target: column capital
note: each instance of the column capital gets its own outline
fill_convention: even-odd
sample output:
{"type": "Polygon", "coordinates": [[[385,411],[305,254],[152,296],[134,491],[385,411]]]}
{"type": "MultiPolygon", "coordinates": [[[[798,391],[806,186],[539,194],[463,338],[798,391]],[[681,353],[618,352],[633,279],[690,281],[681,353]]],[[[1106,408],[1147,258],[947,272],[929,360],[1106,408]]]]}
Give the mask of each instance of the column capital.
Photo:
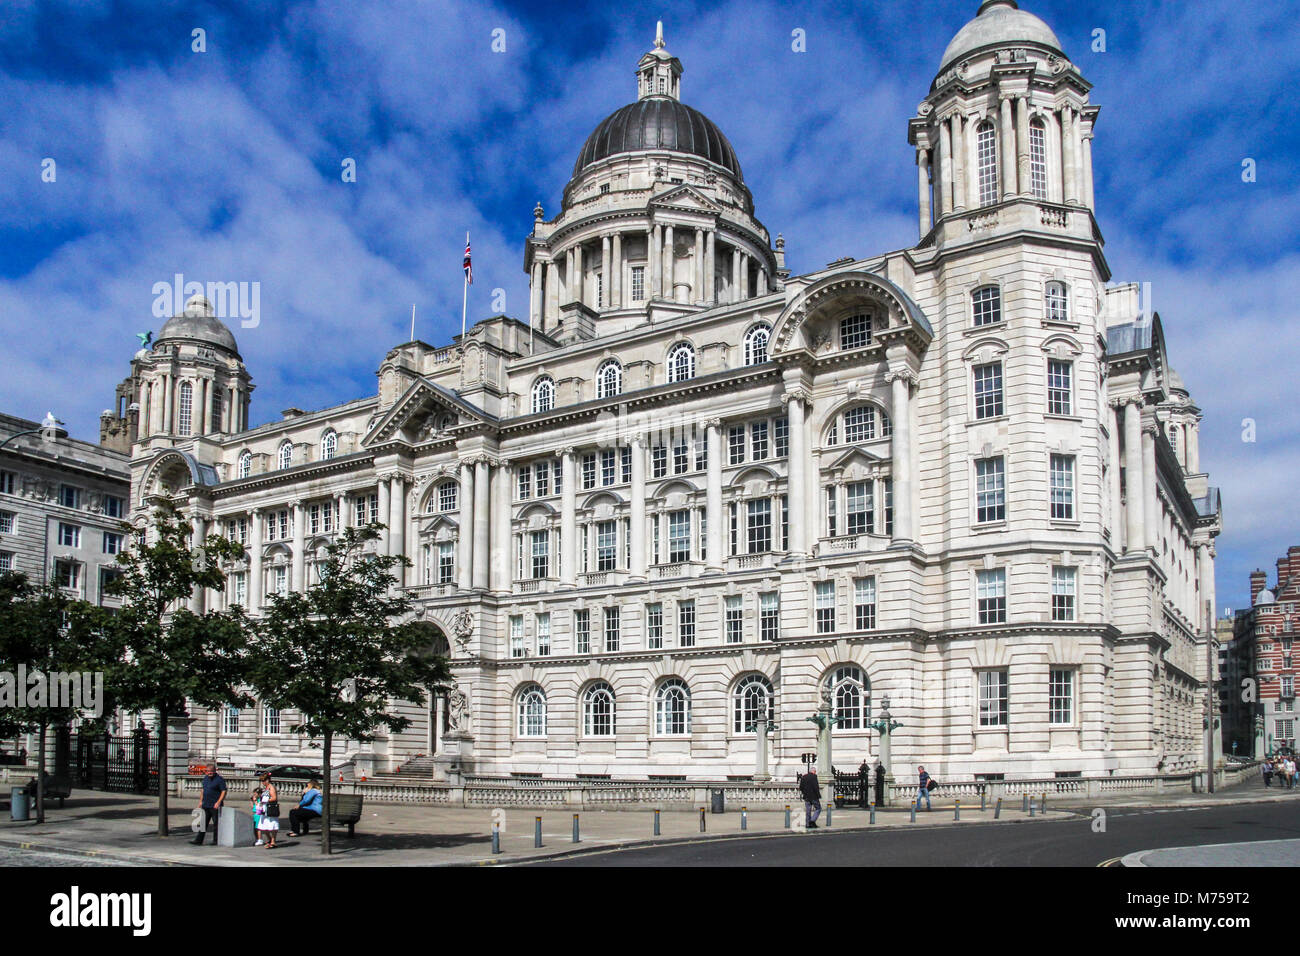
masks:
{"type": "Polygon", "coordinates": [[[720,418],[714,418],[706,419],[703,424],[706,428],[713,429],[721,429],[723,422],[720,418]]]}
{"type": "Polygon", "coordinates": [[[1154,438],[1159,434],[1160,430],[1158,422],[1154,420],[1147,420],[1142,422],[1142,431],[1143,435],[1150,435],[1154,438]]]}
{"type": "Polygon", "coordinates": [[[574,446],[570,445],[568,446],[564,446],[556,449],[554,453],[556,457],[568,457],[573,456],[576,450],[574,446]]]}
{"type": "Polygon", "coordinates": [[[508,468],[510,465],[512,460],[508,457],[500,456],[493,460],[492,464],[496,467],[503,469],[508,468]]]}
{"type": "Polygon", "coordinates": [[[911,387],[916,388],[919,384],[919,377],[915,372],[908,368],[896,368],[890,370],[886,375],[886,381],[892,384],[895,380],[902,380],[911,387]]]}
{"type": "Polygon", "coordinates": [[[459,459],[457,463],[461,468],[472,470],[476,462],[476,458],[473,456],[467,456],[459,459]]]}
{"type": "Polygon", "coordinates": [[[793,402],[802,404],[809,403],[811,399],[809,394],[803,387],[794,387],[787,390],[782,394],[781,400],[782,405],[787,405],[793,402]]]}

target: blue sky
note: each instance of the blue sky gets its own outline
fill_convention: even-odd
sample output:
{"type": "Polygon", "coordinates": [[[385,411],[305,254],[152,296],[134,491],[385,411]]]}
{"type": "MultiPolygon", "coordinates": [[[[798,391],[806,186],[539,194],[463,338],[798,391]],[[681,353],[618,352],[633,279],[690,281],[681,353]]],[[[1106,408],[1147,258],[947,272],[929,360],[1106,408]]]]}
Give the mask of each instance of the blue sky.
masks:
{"type": "MultiPolygon", "coordinates": [[[[632,68],[663,18],[669,49],[684,62],[683,99],[717,121],[737,150],[761,220],[786,237],[789,264],[796,273],[915,242],[915,169],[905,130],[951,36],[974,14],[979,2],[683,3],[502,4],[429,0],[203,3],[156,0],[7,0],[0,12],[0,324],[7,346],[0,409],[35,419],[52,407],[79,437],[92,438],[144,330],[156,330],[152,286],[173,276],[261,283],[261,325],[234,331],[256,384],[253,422],[273,420],[287,406],[322,407],[374,392],[374,373],[387,347],[407,339],[413,302],[419,338],[444,343],[459,327],[463,233],[471,229],[476,260],[470,319],[489,314],[491,290],[504,289],[508,314],[527,314],[521,247],[538,200],[552,217],[581,142],[600,119],[636,96],[632,68]],[[806,31],[807,54],[791,52],[793,29],[806,31]],[[355,158],[358,181],[343,183],[340,163],[355,158]],[[206,30],[207,52],[191,51],[194,28],[206,30]],[[58,178],[43,183],[40,162],[53,157],[58,178]],[[505,53],[490,49],[497,29],[505,30],[505,53]]],[[[1300,471],[1295,375],[1300,362],[1296,301],[1300,301],[1300,128],[1289,89],[1300,60],[1300,2],[1025,0],[1056,31],[1102,107],[1094,148],[1098,212],[1115,281],[1150,282],[1176,366],[1204,411],[1202,461],[1225,496],[1217,580],[1220,608],[1245,604],[1248,573],[1300,542],[1300,523],[1286,493],[1300,471]],[[1257,182],[1241,181],[1244,158],[1256,160],[1257,182]],[[1106,30],[1106,53],[1091,52],[1093,30],[1106,30]],[[1256,422],[1256,442],[1241,441],[1246,418],[1256,422]]]]}

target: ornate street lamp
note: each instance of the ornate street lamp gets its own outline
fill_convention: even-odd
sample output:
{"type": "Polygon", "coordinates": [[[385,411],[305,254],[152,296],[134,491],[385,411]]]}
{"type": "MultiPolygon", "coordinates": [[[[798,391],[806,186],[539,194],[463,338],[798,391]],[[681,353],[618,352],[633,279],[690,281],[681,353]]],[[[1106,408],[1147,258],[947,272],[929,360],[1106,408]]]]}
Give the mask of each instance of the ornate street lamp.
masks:
{"type": "Polygon", "coordinates": [[[888,788],[894,781],[891,768],[892,731],[904,725],[901,721],[895,721],[890,713],[890,703],[888,694],[882,697],[882,707],[880,719],[869,723],[869,726],[880,734],[880,754],[877,775],[877,803],[882,806],[887,803],[888,788]]]}
{"type": "Polygon", "coordinates": [[[9,436],[0,442],[0,450],[9,443],[21,437],[39,434],[45,443],[51,443],[60,438],[66,438],[68,434],[67,430],[61,426],[65,424],[53,416],[53,412],[48,412],[38,428],[21,431],[9,436]]]}

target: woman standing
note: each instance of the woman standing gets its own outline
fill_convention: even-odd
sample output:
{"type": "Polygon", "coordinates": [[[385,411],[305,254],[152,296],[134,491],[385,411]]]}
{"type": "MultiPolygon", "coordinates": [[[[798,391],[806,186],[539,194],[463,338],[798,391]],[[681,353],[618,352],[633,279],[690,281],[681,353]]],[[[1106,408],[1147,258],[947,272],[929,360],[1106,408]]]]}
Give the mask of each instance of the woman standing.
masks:
{"type": "Polygon", "coordinates": [[[262,788],[261,805],[262,818],[260,828],[265,840],[265,848],[276,848],[276,835],[279,829],[279,816],[280,812],[277,789],[272,782],[270,772],[261,774],[260,783],[262,788]]]}

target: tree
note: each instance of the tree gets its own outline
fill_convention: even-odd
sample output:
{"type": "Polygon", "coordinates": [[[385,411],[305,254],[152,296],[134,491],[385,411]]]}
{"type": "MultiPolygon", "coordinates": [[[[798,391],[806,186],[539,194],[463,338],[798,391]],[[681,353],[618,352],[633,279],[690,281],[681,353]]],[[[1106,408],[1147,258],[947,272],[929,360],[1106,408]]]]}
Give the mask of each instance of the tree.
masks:
{"type": "Polygon", "coordinates": [[[380,726],[395,734],[405,729],[411,720],[392,711],[392,700],[404,700],[422,706],[427,688],[444,682],[449,676],[445,658],[428,654],[428,636],[411,623],[394,623],[410,613],[410,602],[395,592],[394,566],[410,566],[406,556],[385,556],[366,551],[366,545],[379,539],[383,524],[348,529],[326,548],[326,559],[318,565],[319,579],[303,593],[275,596],[258,625],[252,657],[252,682],[262,702],[284,709],[296,710],[302,715],[291,731],[323,738],[323,791],[322,854],[330,854],[331,761],[333,737],[369,741],[380,726]]]}
{"type": "MultiPolygon", "coordinates": [[[[63,725],[84,713],[61,695],[54,675],[76,675],[76,687],[85,692],[82,678],[102,669],[108,648],[101,632],[99,610],[86,602],[70,598],[53,585],[36,587],[22,573],[8,572],[0,575],[0,662],[16,671],[24,665],[29,676],[40,674],[45,682],[37,687],[35,705],[28,699],[26,686],[15,687],[22,699],[17,707],[0,709],[0,736],[13,736],[36,727],[39,732],[38,765],[36,781],[36,823],[45,823],[46,740],[48,727],[63,725]]],[[[73,685],[64,682],[61,687],[70,691],[73,685]]],[[[103,690],[102,673],[98,691],[103,690]]],[[[102,697],[94,703],[102,706],[102,697]]]]}
{"type": "Polygon", "coordinates": [[[185,607],[195,588],[225,589],[221,562],[244,556],[243,546],[214,534],[202,542],[191,542],[192,533],[188,523],[170,502],[157,505],[149,533],[135,533],[132,547],[117,557],[121,574],[105,589],[123,599],[123,607],[109,618],[109,629],[122,653],[109,668],[108,681],[119,704],[134,710],[155,709],[158,713],[159,767],[158,835],[168,836],[167,718],[186,713],[187,700],[208,708],[249,703],[250,697],[240,689],[246,681],[248,622],[241,607],[198,615],[185,607]]]}

